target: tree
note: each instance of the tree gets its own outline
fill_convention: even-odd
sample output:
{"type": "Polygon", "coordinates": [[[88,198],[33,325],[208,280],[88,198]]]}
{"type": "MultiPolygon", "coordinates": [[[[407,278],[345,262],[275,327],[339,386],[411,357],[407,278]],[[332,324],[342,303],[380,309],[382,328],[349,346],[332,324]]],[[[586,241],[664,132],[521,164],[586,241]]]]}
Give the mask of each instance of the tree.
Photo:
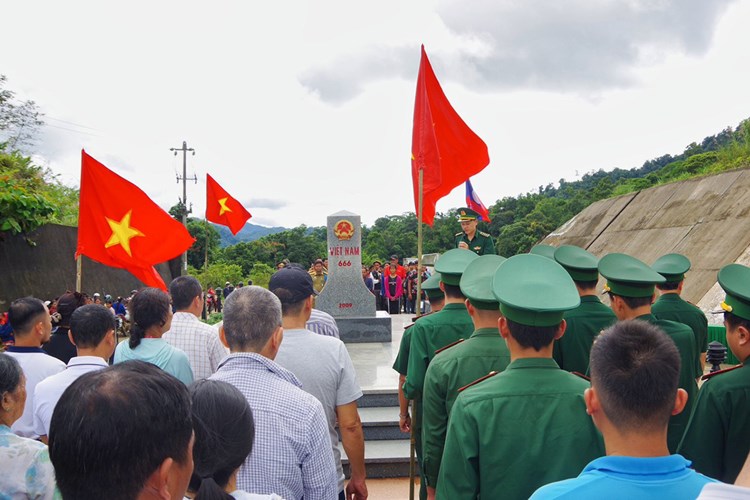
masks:
{"type": "Polygon", "coordinates": [[[9,152],[27,152],[25,148],[31,148],[35,142],[39,129],[43,124],[42,115],[34,101],[18,101],[15,97],[15,93],[5,87],[7,78],[0,74],[0,143],[9,152]]]}
{"type": "Polygon", "coordinates": [[[188,231],[196,240],[194,244],[189,248],[187,254],[188,264],[198,269],[203,268],[206,258],[206,242],[208,233],[208,258],[209,262],[213,261],[219,249],[220,236],[218,232],[214,227],[202,220],[191,218],[187,222],[187,227],[188,231]]]}
{"type": "MultiPolygon", "coordinates": [[[[32,164],[30,158],[22,156],[19,152],[7,153],[0,150],[0,240],[4,232],[12,235],[29,233],[49,220],[55,214],[55,205],[47,192],[43,169],[32,164]]],[[[31,240],[26,239],[32,244],[31,240]]]]}

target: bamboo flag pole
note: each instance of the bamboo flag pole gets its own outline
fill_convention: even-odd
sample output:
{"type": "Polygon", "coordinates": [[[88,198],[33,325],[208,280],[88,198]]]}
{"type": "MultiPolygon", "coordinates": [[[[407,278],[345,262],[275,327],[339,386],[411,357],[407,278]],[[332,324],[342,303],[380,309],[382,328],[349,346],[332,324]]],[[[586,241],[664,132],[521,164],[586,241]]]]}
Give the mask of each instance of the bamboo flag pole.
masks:
{"type": "MultiPolygon", "coordinates": [[[[421,280],[422,258],[422,223],[423,201],[423,169],[420,168],[418,174],[418,211],[417,215],[418,231],[417,251],[418,255],[417,297],[415,301],[417,305],[417,317],[421,316],[420,298],[421,300],[421,280]]],[[[410,472],[409,500],[414,500],[416,470],[415,455],[416,439],[414,427],[415,427],[417,412],[417,401],[412,399],[412,423],[410,431],[410,464],[409,468],[410,472]]]]}
{"type": "Polygon", "coordinates": [[[76,291],[80,293],[82,285],[82,255],[78,255],[76,259],[76,291]]]}

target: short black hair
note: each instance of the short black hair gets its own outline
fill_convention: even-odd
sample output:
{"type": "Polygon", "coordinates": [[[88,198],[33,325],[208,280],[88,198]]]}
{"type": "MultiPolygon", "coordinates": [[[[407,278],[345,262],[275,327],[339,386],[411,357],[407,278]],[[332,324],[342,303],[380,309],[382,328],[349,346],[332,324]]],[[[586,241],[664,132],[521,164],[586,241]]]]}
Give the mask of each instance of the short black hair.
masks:
{"type": "Polygon", "coordinates": [[[590,290],[596,288],[598,281],[599,280],[583,281],[574,280],[574,282],[577,286],[583,290],[590,290]]]}
{"type": "Polygon", "coordinates": [[[681,281],[674,282],[666,281],[668,282],[660,283],[656,284],[656,288],[660,290],[665,290],[669,291],[673,290],[677,290],[681,282],[681,281]]]}
{"type": "Polygon", "coordinates": [[[22,336],[30,332],[32,328],[39,320],[39,316],[43,314],[47,314],[44,304],[40,299],[31,296],[17,299],[12,302],[8,311],[8,319],[15,336],[22,336]]]}
{"type": "MultiPolygon", "coordinates": [[[[307,300],[308,299],[304,299],[293,303],[281,302],[282,316],[295,316],[300,314],[307,300]]],[[[284,289],[276,289],[272,291],[277,297],[280,295],[283,297],[287,291],[284,289]]]]}
{"type": "Polygon", "coordinates": [[[446,298],[451,299],[465,299],[465,297],[461,291],[460,286],[456,285],[450,285],[443,282],[444,294],[446,298]]]}
{"type": "Polygon", "coordinates": [[[636,309],[643,306],[652,304],[652,296],[650,295],[646,297],[629,297],[615,294],[611,292],[608,292],[611,303],[613,296],[618,296],[624,301],[628,308],[632,309],[636,309]]]}
{"type": "Polygon", "coordinates": [[[147,329],[155,325],[162,326],[166,324],[170,309],[169,297],[163,290],[156,288],[143,288],[132,299],[129,306],[132,323],[130,333],[129,345],[131,349],[135,349],[140,343],[147,329]]]}
{"type": "Polygon", "coordinates": [[[181,311],[189,308],[196,296],[202,296],[202,288],[199,281],[194,276],[180,276],[171,281],[169,288],[169,293],[171,296],[174,310],[181,311]]]}
{"type": "Polygon", "coordinates": [[[740,317],[730,312],[724,311],[724,318],[731,329],[735,329],[741,326],[743,326],[750,331],[750,320],[740,317]]]}
{"type": "Polygon", "coordinates": [[[194,470],[189,487],[191,491],[197,492],[196,498],[233,498],[221,495],[234,471],[242,465],[252,449],[255,432],[254,422],[251,409],[244,395],[234,386],[222,381],[204,379],[192,383],[189,387],[192,403],[192,415],[195,438],[193,450],[194,470]]]}
{"type": "Polygon", "coordinates": [[[114,315],[107,309],[96,304],[89,304],[77,308],[72,314],[70,322],[70,332],[73,338],[77,348],[93,348],[99,345],[109,331],[116,329],[116,323],[114,315]]]}
{"type": "Polygon", "coordinates": [[[136,498],[150,475],[169,457],[180,465],[189,460],[188,450],[192,432],[190,397],[186,386],[176,378],[152,364],[141,361],[131,360],[81,376],[63,392],[52,416],[49,437],[49,455],[54,466],[57,484],[64,499],[101,499],[128,500],[136,498]]]}
{"type": "Polygon", "coordinates": [[[6,393],[14,393],[19,386],[23,377],[23,371],[17,360],[12,356],[0,352],[0,399],[6,393]]]}
{"type": "Polygon", "coordinates": [[[549,326],[531,326],[522,324],[506,318],[511,335],[523,348],[534,348],[537,352],[550,345],[554,340],[560,326],[560,324],[549,326]]]}
{"type": "Polygon", "coordinates": [[[674,407],[680,372],[680,354],[673,340],[658,327],[642,320],[628,320],[619,322],[602,332],[595,340],[590,354],[590,372],[593,386],[596,390],[606,416],[618,429],[632,431],[640,429],[654,431],[666,428],[674,407]]]}

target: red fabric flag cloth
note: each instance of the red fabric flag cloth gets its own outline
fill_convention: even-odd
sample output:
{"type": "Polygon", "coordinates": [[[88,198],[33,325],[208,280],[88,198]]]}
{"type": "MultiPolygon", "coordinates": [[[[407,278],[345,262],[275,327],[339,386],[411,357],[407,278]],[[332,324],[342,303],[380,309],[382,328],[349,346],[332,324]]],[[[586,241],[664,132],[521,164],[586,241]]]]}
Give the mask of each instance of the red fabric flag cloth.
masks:
{"type": "Polygon", "coordinates": [[[146,285],[167,290],[165,283],[153,266],[171,259],[185,252],[195,241],[184,226],[152,201],[141,189],[113,172],[82,150],[78,240],[76,256],[84,255],[107,266],[126,269],[146,285]]]}
{"type": "Polygon", "coordinates": [[[420,64],[415,101],[412,147],[412,171],[415,205],[418,212],[419,188],[419,170],[423,170],[423,207],[422,222],[433,225],[436,202],[488,165],[489,157],[486,144],[470,129],[453,108],[443,92],[422,46],[420,64]]]}
{"type": "Polygon", "coordinates": [[[207,188],[206,219],[217,224],[223,225],[228,227],[235,236],[252,216],[244,207],[243,205],[230,195],[207,173],[207,188]]]}

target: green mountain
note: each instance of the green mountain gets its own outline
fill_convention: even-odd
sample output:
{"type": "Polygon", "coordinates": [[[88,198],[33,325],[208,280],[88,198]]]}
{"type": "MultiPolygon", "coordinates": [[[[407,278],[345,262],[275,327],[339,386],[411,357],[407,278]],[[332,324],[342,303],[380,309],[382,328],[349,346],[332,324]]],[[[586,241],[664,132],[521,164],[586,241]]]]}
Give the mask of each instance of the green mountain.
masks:
{"type": "Polygon", "coordinates": [[[288,228],[280,227],[268,227],[247,223],[237,235],[233,235],[229,229],[225,226],[215,224],[211,223],[214,228],[219,232],[220,238],[220,247],[223,248],[242,242],[248,242],[257,240],[264,236],[278,233],[289,230],[288,228]]]}

